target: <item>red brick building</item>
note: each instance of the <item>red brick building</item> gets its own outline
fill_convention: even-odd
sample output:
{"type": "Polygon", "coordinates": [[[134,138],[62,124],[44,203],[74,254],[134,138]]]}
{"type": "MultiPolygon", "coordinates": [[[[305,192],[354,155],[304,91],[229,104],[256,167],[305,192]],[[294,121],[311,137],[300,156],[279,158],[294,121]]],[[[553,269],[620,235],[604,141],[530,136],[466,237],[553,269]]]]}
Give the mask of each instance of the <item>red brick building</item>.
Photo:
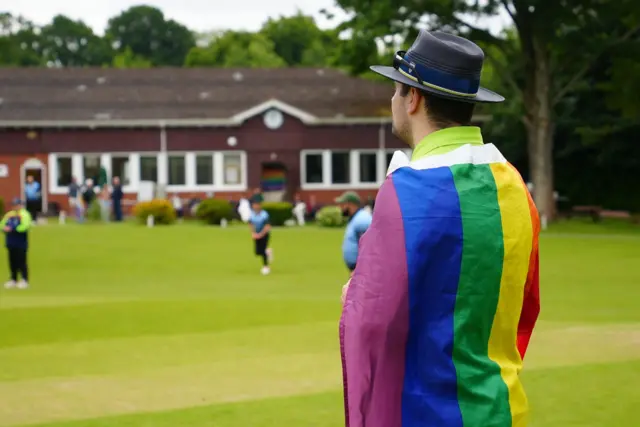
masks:
{"type": "Polygon", "coordinates": [[[364,195],[373,195],[383,179],[392,151],[407,148],[392,135],[389,107],[393,89],[391,85],[353,78],[335,70],[304,68],[282,69],[28,69],[0,68],[0,197],[7,199],[23,193],[26,174],[34,175],[43,187],[43,211],[52,201],[66,206],[67,187],[74,176],[81,182],[105,169],[109,177],[120,175],[128,198],[136,198],[142,181],[151,181],[184,197],[214,193],[218,197],[239,198],[253,188],[262,187],[273,198],[289,197],[297,191],[306,199],[313,194],[318,202],[327,202],[346,189],[358,190],[364,195]]]}

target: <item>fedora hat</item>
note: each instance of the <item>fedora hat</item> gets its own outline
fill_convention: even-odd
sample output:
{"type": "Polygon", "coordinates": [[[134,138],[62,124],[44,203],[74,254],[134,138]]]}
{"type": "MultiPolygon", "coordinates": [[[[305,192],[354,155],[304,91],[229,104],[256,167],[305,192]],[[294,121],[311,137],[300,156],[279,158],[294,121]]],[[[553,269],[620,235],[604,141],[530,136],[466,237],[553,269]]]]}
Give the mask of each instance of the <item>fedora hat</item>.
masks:
{"type": "Polygon", "coordinates": [[[487,89],[480,87],[480,80],[484,57],[484,51],[474,43],[462,37],[442,32],[421,30],[414,43],[408,51],[399,51],[394,55],[393,66],[374,65],[370,67],[372,71],[395,81],[424,91],[439,97],[465,102],[476,103],[496,103],[504,101],[504,97],[487,89]]]}

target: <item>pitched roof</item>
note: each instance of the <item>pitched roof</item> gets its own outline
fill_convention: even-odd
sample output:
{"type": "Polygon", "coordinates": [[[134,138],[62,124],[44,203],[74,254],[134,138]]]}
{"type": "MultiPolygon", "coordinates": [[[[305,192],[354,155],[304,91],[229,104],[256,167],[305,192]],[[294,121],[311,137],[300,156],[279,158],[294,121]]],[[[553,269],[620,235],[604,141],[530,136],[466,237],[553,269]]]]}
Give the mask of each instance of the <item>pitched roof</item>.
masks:
{"type": "Polygon", "coordinates": [[[112,121],[189,120],[229,120],[234,117],[245,120],[249,111],[257,111],[279,101],[279,106],[288,106],[308,118],[320,119],[388,117],[392,85],[351,77],[339,70],[310,68],[254,69],[192,68],[113,69],[91,68],[0,68],[0,122],[61,122],[89,121],[108,122],[112,121]]]}

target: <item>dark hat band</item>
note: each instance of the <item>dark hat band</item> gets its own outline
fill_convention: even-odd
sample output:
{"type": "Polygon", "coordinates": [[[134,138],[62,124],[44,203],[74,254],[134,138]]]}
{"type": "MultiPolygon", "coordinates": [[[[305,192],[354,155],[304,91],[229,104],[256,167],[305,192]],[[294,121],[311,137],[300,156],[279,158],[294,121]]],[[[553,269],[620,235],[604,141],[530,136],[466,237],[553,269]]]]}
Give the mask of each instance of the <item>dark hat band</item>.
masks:
{"type": "Polygon", "coordinates": [[[394,68],[407,77],[425,86],[454,95],[472,98],[476,96],[480,87],[480,78],[467,78],[459,76],[413,62],[409,57],[404,55],[405,52],[397,52],[394,61],[394,68]]]}

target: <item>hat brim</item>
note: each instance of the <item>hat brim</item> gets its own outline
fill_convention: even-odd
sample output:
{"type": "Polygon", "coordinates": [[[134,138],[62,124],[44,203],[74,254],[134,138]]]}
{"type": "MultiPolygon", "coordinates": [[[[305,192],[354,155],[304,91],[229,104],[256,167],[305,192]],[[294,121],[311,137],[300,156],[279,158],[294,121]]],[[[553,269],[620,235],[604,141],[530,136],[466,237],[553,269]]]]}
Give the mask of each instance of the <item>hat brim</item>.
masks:
{"type": "Polygon", "coordinates": [[[439,97],[469,103],[499,103],[505,101],[504,97],[492,91],[481,87],[475,97],[469,97],[461,96],[442,91],[428,86],[423,85],[409,78],[391,66],[374,65],[369,68],[374,72],[397,82],[402,83],[429,93],[439,97]]]}

